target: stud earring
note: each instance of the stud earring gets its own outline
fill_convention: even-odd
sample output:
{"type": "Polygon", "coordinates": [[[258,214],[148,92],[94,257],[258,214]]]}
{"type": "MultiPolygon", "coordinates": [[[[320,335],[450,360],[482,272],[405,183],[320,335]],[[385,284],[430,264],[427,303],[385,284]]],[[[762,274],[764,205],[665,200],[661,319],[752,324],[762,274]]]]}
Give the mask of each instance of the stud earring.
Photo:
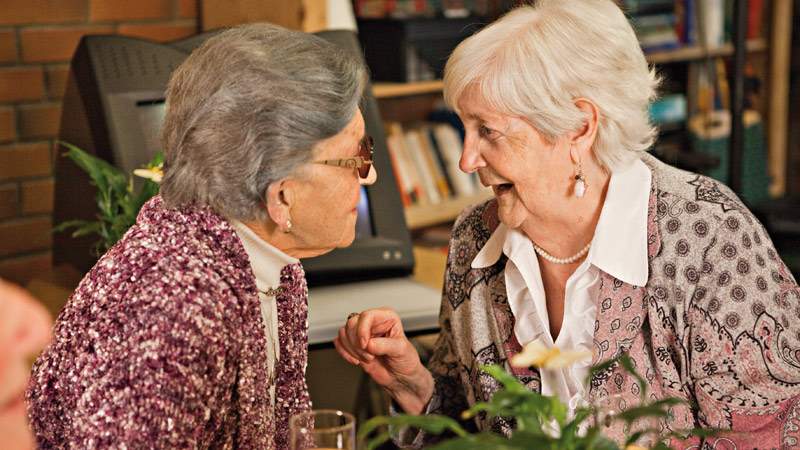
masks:
{"type": "Polygon", "coordinates": [[[578,198],[582,198],[585,194],[587,187],[585,178],[582,172],[582,166],[579,161],[577,164],[577,172],[574,177],[575,181],[574,186],[574,195],[578,198]]]}
{"type": "Polygon", "coordinates": [[[286,228],[284,231],[284,233],[290,233],[292,229],[292,224],[291,220],[287,219],[286,224],[286,228]]]}

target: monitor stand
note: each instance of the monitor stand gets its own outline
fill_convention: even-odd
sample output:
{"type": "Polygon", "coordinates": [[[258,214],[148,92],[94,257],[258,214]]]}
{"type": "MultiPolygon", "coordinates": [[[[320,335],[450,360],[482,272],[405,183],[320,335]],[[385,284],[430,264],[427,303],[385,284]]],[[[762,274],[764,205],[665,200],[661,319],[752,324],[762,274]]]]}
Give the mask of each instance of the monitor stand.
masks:
{"type": "Polygon", "coordinates": [[[382,307],[389,307],[395,310],[401,318],[405,332],[437,331],[441,297],[441,292],[418,282],[410,277],[400,277],[330,286],[314,287],[309,290],[309,345],[324,345],[332,343],[338,332],[339,328],[343,326],[349,313],[382,307]]]}

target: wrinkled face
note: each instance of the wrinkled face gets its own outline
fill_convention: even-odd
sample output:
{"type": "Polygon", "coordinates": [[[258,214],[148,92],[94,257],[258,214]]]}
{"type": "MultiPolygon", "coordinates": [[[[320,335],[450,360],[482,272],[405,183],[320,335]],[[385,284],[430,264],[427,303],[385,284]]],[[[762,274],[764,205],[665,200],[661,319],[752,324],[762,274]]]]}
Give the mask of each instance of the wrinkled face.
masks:
{"type": "Polygon", "coordinates": [[[50,325],[50,317],[43,307],[24,290],[0,279],[0,434],[3,448],[23,449],[34,448],[33,438],[28,430],[24,394],[27,384],[31,358],[49,341],[50,325]]]}
{"type": "Polygon", "coordinates": [[[526,119],[501,114],[491,109],[478,94],[475,88],[467,90],[458,103],[459,115],[464,124],[466,133],[463,152],[460,161],[460,169],[468,173],[477,171],[482,184],[492,188],[498,203],[499,219],[509,228],[518,228],[534,215],[547,215],[546,207],[562,200],[568,195],[574,173],[574,167],[569,156],[568,145],[561,140],[550,144],[526,119]]]}
{"type": "MultiPolygon", "coordinates": [[[[293,185],[295,201],[291,209],[292,231],[303,248],[320,250],[324,252],[339,247],[345,247],[351,244],[354,238],[361,184],[372,184],[376,179],[375,168],[371,169],[370,177],[366,180],[360,180],[356,169],[310,163],[303,166],[297,173],[298,182],[293,185]]],[[[315,149],[313,160],[327,160],[358,156],[360,144],[365,135],[365,123],[359,110],[346,127],[338,134],[319,143],[315,149]]]]}

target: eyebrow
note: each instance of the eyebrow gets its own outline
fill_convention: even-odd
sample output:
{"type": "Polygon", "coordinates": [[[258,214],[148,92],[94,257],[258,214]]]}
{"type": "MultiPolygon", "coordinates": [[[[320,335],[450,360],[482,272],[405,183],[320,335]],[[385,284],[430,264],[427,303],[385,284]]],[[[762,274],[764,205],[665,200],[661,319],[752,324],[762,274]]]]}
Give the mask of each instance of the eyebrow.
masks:
{"type": "Polygon", "coordinates": [[[467,120],[468,119],[480,121],[486,121],[478,114],[474,113],[470,113],[466,115],[467,120]]]}

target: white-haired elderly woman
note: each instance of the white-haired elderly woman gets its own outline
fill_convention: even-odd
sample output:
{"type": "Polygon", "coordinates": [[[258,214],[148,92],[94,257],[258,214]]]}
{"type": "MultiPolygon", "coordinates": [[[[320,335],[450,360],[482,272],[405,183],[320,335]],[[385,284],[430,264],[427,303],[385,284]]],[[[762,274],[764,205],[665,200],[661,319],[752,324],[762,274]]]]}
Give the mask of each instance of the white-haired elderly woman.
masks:
{"type": "Polygon", "coordinates": [[[315,36],[264,24],[241,26],[214,36],[191,54],[172,76],[166,95],[166,114],[162,137],[166,167],[160,194],[146,204],[126,236],[103,256],[80,284],[56,322],[53,342],[36,362],[28,394],[30,421],[41,448],[288,448],[288,418],[311,407],[304,376],[307,358],[307,289],[300,259],[319,255],[353,242],[361,185],[374,182],[376,175],[371,165],[371,145],[358,105],[368,76],[360,59],[315,36]]]}
{"type": "MultiPolygon", "coordinates": [[[[499,385],[478,369],[485,364],[505,364],[529,389],[560,397],[571,408],[584,401],[624,408],[639,401],[637,382],[619,366],[598,375],[585,387],[588,367],[626,352],[647,380],[652,398],[677,397],[686,400],[663,425],[668,430],[707,427],[728,430],[710,441],[726,448],[777,448],[796,444],[800,435],[800,290],[760,224],[729,189],[711,179],[670,167],[645,153],[657,135],[648,118],[648,104],[655,95],[657,77],[649,66],[621,9],[611,0],[542,0],[514,10],[459,45],[446,64],[444,96],[465,124],[466,136],[460,166],[466,172],[477,172],[482,183],[495,191],[494,199],[464,211],[456,222],[450,244],[441,311],[441,331],[432,359],[426,369],[404,335],[397,315],[389,309],[369,310],[349,319],[335,342],[343,358],[360,366],[391,395],[398,407],[409,414],[442,413],[457,417],[468,406],[491,397],[499,385]],[[509,367],[508,360],[531,341],[553,348],[591,350],[592,357],[571,367],[543,371],[509,367]]],[[[481,429],[506,427],[479,417],[471,424],[481,429]]],[[[698,444],[673,440],[673,447],[698,444]]],[[[429,442],[421,433],[414,444],[429,442]]]]}

